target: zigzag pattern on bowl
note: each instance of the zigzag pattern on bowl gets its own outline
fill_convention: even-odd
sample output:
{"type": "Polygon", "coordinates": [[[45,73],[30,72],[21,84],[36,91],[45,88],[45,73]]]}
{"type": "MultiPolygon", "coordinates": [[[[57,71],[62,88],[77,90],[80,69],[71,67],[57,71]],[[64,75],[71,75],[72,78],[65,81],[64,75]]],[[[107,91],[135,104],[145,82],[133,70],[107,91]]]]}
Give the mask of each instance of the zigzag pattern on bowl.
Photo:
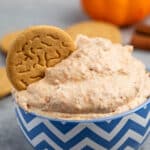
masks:
{"type": "Polygon", "coordinates": [[[103,122],[83,123],[54,121],[38,117],[32,114],[26,112],[22,109],[16,105],[16,111],[18,122],[23,132],[29,141],[33,146],[37,150],[63,150],[61,149],[70,150],[88,150],[92,149],[96,150],[105,149],[119,150],[130,149],[137,149],[150,132],[150,102],[145,107],[140,109],[134,113],[132,113],[129,115],[112,120],[110,120],[103,122]]]}

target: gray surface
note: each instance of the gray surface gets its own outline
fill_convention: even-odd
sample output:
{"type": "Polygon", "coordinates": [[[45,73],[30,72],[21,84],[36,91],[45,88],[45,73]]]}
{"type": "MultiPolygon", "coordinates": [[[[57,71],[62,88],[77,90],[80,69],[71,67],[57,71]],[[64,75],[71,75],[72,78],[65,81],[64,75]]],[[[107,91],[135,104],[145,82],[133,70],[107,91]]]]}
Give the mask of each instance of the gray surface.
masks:
{"type": "MultiPolygon", "coordinates": [[[[21,29],[30,25],[37,24],[50,24],[62,27],[70,26],[69,25],[79,21],[86,20],[87,18],[81,11],[79,5],[79,1],[75,0],[0,0],[0,21],[1,19],[0,28],[0,38],[4,34],[16,30],[21,29]]],[[[7,96],[9,97],[3,98],[0,102],[0,150],[32,150],[32,148],[25,138],[17,125],[14,111],[13,107],[12,96],[7,96]]],[[[150,52],[137,51],[133,54],[140,59],[145,63],[147,67],[150,67],[150,52]]],[[[130,33],[132,32],[132,28],[128,28],[123,30],[123,36],[125,43],[129,41],[130,37],[130,33]]],[[[141,149],[145,150],[149,150],[150,144],[150,136],[141,148],[141,149]]],[[[5,56],[0,52],[0,66],[4,65],[5,56]]]]}

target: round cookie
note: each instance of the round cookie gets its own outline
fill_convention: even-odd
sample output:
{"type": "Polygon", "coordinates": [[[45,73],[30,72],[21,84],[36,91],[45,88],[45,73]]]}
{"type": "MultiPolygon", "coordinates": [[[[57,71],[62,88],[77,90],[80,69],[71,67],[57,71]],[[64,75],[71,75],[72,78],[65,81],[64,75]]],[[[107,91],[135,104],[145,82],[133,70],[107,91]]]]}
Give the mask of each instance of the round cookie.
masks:
{"type": "Polygon", "coordinates": [[[66,29],[66,33],[67,31],[74,40],[75,40],[77,35],[80,34],[81,34],[91,37],[101,37],[110,39],[112,42],[117,43],[121,43],[122,39],[121,38],[121,34],[118,28],[115,26],[111,24],[103,22],[93,21],[85,21],[87,22],[82,22],[75,24],[71,26],[66,29]]]}
{"type": "Polygon", "coordinates": [[[4,96],[8,95],[11,91],[11,84],[7,77],[6,70],[4,67],[0,67],[0,98],[2,98],[4,96]]]}
{"type": "Polygon", "coordinates": [[[27,86],[32,83],[43,78],[44,76],[45,70],[47,67],[51,67],[58,63],[62,60],[68,56],[75,50],[75,46],[73,41],[71,37],[64,31],[56,27],[43,25],[44,26],[34,26],[29,28],[25,30],[17,36],[16,40],[13,43],[9,52],[8,52],[6,64],[7,64],[7,72],[8,76],[14,87],[18,90],[22,90],[26,89],[27,86]]]}
{"type": "Polygon", "coordinates": [[[17,31],[17,32],[10,33],[2,37],[2,39],[0,41],[0,49],[5,53],[7,53],[9,50],[13,41],[15,40],[19,33],[21,33],[21,31],[17,31]]]}

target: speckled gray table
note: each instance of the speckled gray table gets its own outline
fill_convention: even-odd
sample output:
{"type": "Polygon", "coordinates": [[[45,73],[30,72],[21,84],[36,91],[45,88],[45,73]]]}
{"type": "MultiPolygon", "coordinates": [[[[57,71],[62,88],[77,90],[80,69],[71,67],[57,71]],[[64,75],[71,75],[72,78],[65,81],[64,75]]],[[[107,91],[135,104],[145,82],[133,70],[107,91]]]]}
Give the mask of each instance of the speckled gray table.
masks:
{"type": "MultiPolygon", "coordinates": [[[[83,14],[80,8],[79,1],[77,0],[35,0],[0,0],[0,21],[1,19],[0,28],[0,37],[5,33],[21,29],[30,25],[41,24],[50,24],[62,27],[66,27],[73,23],[87,19],[86,15],[83,14]]],[[[13,107],[12,96],[4,97],[0,102],[0,150],[32,150],[31,146],[26,140],[19,128],[17,124],[13,107]]],[[[140,59],[145,63],[147,67],[150,67],[150,52],[136,51],[135,50],[134,55],[140,59]]],[[[132,28],[127,28],[122,31],[124,40],[125,43],[129,41],[131,32],[132,32],[132,28]]],[[[141,150],[150,150],[150,136],[142,147],[141,150]]],[[[3,66],[5,63],[5,56],[0,52],[0,66],[3,66]]]]}

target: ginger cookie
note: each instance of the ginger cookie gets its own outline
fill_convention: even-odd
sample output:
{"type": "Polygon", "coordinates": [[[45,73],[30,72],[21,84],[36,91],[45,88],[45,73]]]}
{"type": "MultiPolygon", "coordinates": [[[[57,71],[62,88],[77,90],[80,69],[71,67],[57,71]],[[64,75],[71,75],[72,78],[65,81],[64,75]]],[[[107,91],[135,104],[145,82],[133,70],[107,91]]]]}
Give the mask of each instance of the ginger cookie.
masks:
{"type": "Polygon", "coordinates": [[[121,38],[121,34],[118,28],[115,26],[111,24],[103,22],[93,21],[89,21],[85,22],[82,22],[75,24],[71,26],[66,29],[66,33],[67,31],[74,40],[75,40],[77,35],[80,34],[81,34],[91,37],[101,37],[110,39],[112,42],[117,43],[121,43],[122,39],[121,38]]]}
{"type": "Polygon", "coordinates": [[[140,34],[142,34],[149,35],[150,37],[150,25],[146,24],[138,24],[136,27],[135,31],[140,34]]]}
{"type": "Polygon", "coordinates": [[[21,31],[17,31],[17,32],[10,33],[6,35],[3,37],[2,38],[0,41],[0,49],[5,53],[7,53],[9,50],[13,41],[15,40],[19,33],[21,33],[21,31]]]}
{"type": "Polygon", "coordinates": [[[131,40],[131,44],[136,48],[139,48],[145,50],[150,50],[150,25],[144,24],[138,24],[135,29],[135,31],[132,36],[131,40]]]}
{"type": "Polygon", "coordinates": [[[6,70],[4,67],[0,67],[0,98],[2,98],[4,96],[8,95],[11,91],[11,84],[7,77],[6,70]]]}
{"type": "Polygon", "coordinates": [[[50,26],[42,25],[40,26],[34,26],[29,28],[25,30],[17,36],[16,40],[13,43],[9,52],[8,52],[6,64],[7,64],[7,72],[8,76],[14,87],[18,90],[24,90],[30,84],[43,78],[45,73],[45,69],[48,67],[51,67],[58,63],[62,60],[66,58],[68,56],[75,50],[75,46],[73,41],[71,37],[64,31],[56,27],[50,26]]]}
{"type": "Polygon", "coordinates": [[[142,34],[134,33],[132,37],[131,44],[136,48],[138,48],[146,50],[150,50],[150,36],[149,36],[142,34]]]}

